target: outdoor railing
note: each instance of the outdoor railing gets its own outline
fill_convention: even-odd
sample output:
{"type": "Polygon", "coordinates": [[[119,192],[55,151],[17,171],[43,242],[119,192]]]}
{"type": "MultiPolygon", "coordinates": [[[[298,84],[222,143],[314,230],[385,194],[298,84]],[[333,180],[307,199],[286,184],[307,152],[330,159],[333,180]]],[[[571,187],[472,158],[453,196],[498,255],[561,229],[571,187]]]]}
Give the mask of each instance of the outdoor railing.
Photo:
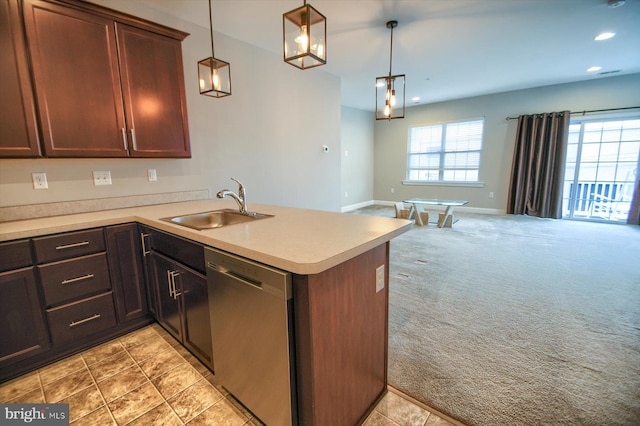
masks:
{"type": "Polygon", "coordinates": [[[633,182],[617,182],[613,183],[601,182],[579,182],[565,185],[565,197],[563,205],[565,218],[570,216],[572,207],[574,218],[594,218],[603,220],[626,221],[631,203],[631,197],[626,190],[628,185],[633,185],[633,182]]]}

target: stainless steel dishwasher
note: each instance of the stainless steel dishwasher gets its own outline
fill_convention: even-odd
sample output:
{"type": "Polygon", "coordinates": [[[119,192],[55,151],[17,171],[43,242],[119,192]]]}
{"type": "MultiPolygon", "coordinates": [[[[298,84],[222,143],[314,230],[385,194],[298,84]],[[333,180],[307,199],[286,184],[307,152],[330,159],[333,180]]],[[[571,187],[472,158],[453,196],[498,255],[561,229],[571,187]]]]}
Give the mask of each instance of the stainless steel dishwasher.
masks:
{"type": "Polygon", "coordinates": [[[291,274],[215,249],[205,248],[215,376],[224,387],[263,422],[270,426],[297,425],[293,336],[291,274]]]}

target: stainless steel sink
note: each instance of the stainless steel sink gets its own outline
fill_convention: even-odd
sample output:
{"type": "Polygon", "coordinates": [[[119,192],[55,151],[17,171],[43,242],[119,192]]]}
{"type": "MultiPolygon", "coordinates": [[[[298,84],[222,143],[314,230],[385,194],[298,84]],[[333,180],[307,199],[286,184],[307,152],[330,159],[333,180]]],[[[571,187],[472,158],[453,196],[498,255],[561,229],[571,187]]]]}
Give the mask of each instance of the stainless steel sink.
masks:
{"type": "Polygon", "coordinates": [[[220,210],[198,213],[181,216],[163,218],[159,219],[161,220],[177,224],[187,227],[199,230],[211,229],[268,218],[274,215],[270,215],[250,212],[246,214],[242,214],[236,210],[228,209],[220,210]]]}

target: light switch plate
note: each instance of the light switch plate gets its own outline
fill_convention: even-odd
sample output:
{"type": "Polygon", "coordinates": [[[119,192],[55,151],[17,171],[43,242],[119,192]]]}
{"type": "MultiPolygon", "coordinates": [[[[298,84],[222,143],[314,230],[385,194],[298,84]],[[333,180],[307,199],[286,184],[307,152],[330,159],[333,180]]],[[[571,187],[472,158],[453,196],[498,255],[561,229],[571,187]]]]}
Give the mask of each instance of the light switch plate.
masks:
{"type": "Polygon", "coordinates": [[[377,268],[376,269],[376,293],[381,291],[384,289],[385,285],[385,265],[382,265],[377,268]]]}
{"type": "Polygon", "coordinates": [[[111,185],[112,183],[110,172],[111,171],[93,171],[93,176],[94,184],[95,186],[104,185],[111,185]]]}

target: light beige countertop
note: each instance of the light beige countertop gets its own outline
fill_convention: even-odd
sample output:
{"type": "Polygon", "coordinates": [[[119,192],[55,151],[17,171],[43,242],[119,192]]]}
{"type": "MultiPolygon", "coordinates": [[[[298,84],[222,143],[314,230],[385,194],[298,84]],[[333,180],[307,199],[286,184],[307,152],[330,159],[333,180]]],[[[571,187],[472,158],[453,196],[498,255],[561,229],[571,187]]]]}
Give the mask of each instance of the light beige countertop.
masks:
{"type": "Polygon", "coordinates": [[[269,265],[298,274],[312,274],[319,273],[367,251],[411,229],[411,222],[403,219],[340,213],[249,203],[248,210],[274,215],[270,218],[213,229],[201,231],[159,220],[163,218],[227,208],[237,209],[236,203],[231,200],[208,199],[202,200],[119,209],[0,223],[0,241],[5,241],[130,222],[137,222],[269,265]]]}

